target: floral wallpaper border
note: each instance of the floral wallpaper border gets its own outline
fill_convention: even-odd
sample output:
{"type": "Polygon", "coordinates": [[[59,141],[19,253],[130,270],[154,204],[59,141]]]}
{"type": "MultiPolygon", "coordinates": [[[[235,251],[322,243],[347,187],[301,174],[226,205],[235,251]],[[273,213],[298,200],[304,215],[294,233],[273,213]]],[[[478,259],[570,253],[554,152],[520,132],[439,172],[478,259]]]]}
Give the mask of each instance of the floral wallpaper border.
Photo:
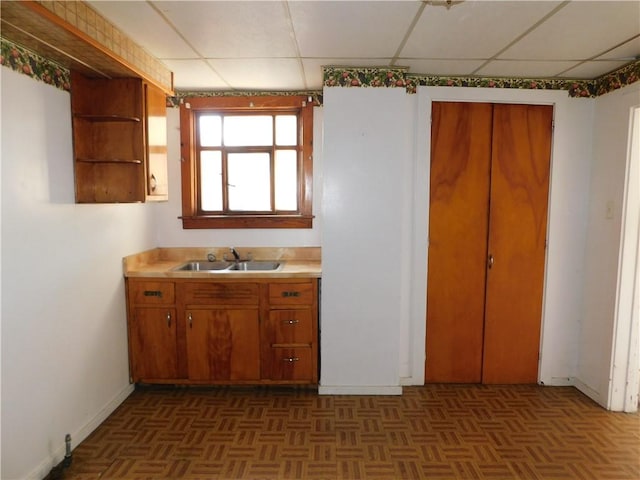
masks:
{"type": "Polygon", "coordinates": [[[596,89],[595,96],[599,96],[631,84],[640,80],[640,60],[636,60],[636,61],[610,73],[602,76],[596,79],[596,89]]]}
{"type": "Polygon", "coordinates": [[[434,76],[408,73],[406,68],[368,67],[340,67],[328,66],[323,68],[323,87],[394,87],[405,88],[408,93],[415,93],[418,86],[437,86],[528,89],[567,90],[570,97],[596,97],[631,84],[640,80],[640,59],[627,65],[615,71],[593,80],[573,79],[499,78],[463,76],[455,77],[434,76]]]}
{"type": "MultiPolygon", "coordinates": [[[[628,65],[593,80],[549,79],[468,77],[446,77],[407,73],[407,68],[397,67],[347,67],[329,66],[323,67],[323,87],[380,87],[405,88],[408,93],[415,93],[418,86],[437,86],[526,89],[567,90],[570,97],[596,97],[634,83],[640,81],[640,60],[636,60],[628,65]]],[[[70,91],[70,73],[68,69],[0,36],[0,64],[28,76],[66,91],[70,91]]],[[[181,99],[186,97],[203,96],[309,95],[316,104],[322,104],[322,91],[278,91],[274,92],[254,91],[178,91],[175,96],[167,98],[167,107],[178,107],[181,99]]]]}
{"type": "Polygon", "coordinates": [[[70,91],[70,73],[68,69],[33,52],[32,51],[0,37],[0,65],[5,66],[13,70],[66,91],[70,91]]]}

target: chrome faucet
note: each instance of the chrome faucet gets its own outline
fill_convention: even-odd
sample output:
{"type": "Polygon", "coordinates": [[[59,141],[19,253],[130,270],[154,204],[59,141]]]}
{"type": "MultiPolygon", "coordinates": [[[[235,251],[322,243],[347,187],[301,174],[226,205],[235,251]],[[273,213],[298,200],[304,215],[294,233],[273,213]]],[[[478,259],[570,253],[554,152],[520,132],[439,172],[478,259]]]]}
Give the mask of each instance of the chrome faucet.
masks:
{"type": "Polygon", "coordinates": [[[240,256],[234,247],[230,247],[230,250],[234,257],[236,262],[239,262],[240,260],[240,256]]]}

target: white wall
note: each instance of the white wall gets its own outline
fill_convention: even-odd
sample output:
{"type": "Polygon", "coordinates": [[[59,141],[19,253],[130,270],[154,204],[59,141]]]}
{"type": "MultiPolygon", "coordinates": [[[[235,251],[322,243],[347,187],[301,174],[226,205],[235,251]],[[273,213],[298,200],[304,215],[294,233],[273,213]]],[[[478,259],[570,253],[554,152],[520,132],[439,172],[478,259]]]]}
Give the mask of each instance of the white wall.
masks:
{"type": "Polygon", "coordinates": [[[555,127],[552,155],[547,259],[539,381],[550,386],[572,384],[577,373],[579,335],[583,309],[582,289],[591,162],[591,138],[594,103],[593,99],[571,99],[566,92],[467,88],[423,87],[413,96],[399,89],[324,89],[325,134],[324,167],[322,340],[321,388],[375,385],[420,384],[424,381],[424,344],[425,334],[431,102],[437,100],[554,104],[555,127]]]}
{"type": "Polygon", "coordinates": [[[183,247],[190,246],[204,247],[209,246],[229,246],[244,247],[259,246],[276,247],[299,246],[319,246],[322,221],[320,213],[321,207],[322,167],[322,108],[315,107],[314,112],[314,149],[313,172],[313,212],[315,216],[312,229],[217,229],[207,230],[200,229],[182,230],[182,221],[178,218],[182,213],[181,208],[180,137],[180,119],[178,108],[168,109],[169,202],[157,205],[157,246],[170,247],[179,246],[183,247]]]}
{"type": "Polygon", "coordinates": [[[1,479],[6,480],[43,477],[64,456],[64,435],[70,432],[74,447],[100,423],[132,390],[128,378],[125,302],[121,262],[123,256],[155,246],[152,205],[74,205],[71,126],[69,94],[1,67],[2,127],[1,169],[2,287],[1,325],[2,329],[1,368],[2,408],[1,414],[2,462],[1,479]]]}
{"type": "MultiPolygon", "coordinates": [[[[627,363],[620,357],[614,362],[614,345],[628,343],[631,324],[628,318],[623,326],[616,323],[616,314],[620,267],[622,219],[629,146],[631,108],[640,104],[640,84],[632,85],[597,98],[595,102],[595,124],[593,130],[593,163],[585,261],[584,302],[584,317],[581,324],[578,378],[578,387],[599,403],[614,410],[621,410],[623,405],[627,363]],[[607,216],[608,206],[612,210],[607,216]]],[[[629,179],[631,188],[638,188],[638,176],[629,179]]]]}
{"type": "Polygon", "coordinates": [[[324,90],[324,140],[323,231],[322,235],[323,267],[321,315],[321,393],[400,393],[400,341],[401,321],[406,318],[408,285],[407,266],[410,259],[411,224],[410,220],[413,135],[411,125],[413,114],[413,101],[402,89],[333,88],[324,90]]]}

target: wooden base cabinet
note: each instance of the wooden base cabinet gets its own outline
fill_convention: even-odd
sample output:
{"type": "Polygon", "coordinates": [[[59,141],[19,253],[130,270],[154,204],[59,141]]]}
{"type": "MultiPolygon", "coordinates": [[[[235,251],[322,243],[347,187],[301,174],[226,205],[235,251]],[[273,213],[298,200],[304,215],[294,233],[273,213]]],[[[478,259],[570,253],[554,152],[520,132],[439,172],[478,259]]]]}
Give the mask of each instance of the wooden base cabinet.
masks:
{"type": "Polygon", "coordinates": [[[276,279],[199,281],[188,279],[149,279],[127,278],[128,321],[131,381],[147,383],[206,384],[267,384],[271,383],[318,384],[318,318],[317,295],[318,281],[314,279],[301,279],[282,281],[276,279]]]}

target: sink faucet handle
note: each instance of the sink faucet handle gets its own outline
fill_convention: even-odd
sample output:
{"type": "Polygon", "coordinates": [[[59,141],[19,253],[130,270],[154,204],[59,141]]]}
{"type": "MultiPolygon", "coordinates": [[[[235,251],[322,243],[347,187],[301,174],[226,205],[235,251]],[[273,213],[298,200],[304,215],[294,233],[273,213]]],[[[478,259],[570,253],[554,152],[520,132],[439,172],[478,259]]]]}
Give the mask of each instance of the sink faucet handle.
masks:
{"type": "Polygon", "coordinates": [[[214,253],[211,252],[207,254],[207,260],[210,262],[212,262],[216,261],[216,257],[214,253]]]}
{"type": "Polygon", "coordinates": [[[236,261],[240,261],[240,256],[234,247],[230,247],[230,250],[234,257],[236,261]]]}

